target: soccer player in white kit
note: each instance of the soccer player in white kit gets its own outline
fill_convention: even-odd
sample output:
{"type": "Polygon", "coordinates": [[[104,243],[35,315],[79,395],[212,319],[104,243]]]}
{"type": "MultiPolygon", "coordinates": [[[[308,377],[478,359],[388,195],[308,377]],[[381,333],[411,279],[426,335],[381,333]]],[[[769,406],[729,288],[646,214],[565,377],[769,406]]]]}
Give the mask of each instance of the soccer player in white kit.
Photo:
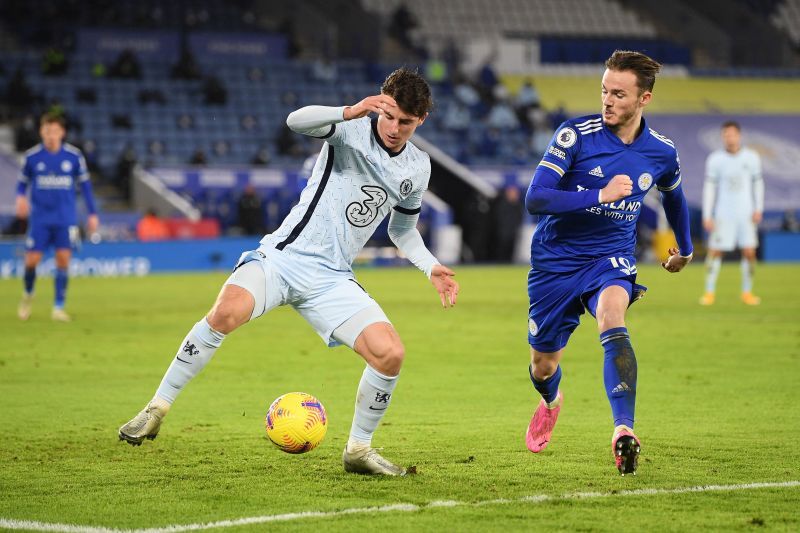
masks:
{"type": "Polygon", "coordinates": [[[329,346],[348,345],[367,362],[358,386],[353,423],[343,455],[343,466],[347,472],[403,476],[407,471],[382,457],[371,446],[372,436],[389,405],[404,358],[404,345],[382,309],[356,281],[350,264],[384,218],[391,213],[388,232],[395,245],[430,279],[444,307],[455,305],[459,287],[452,270],[440,264],[427,249],[416,227],[422,198],[430,177],[430,157],[408,141],[417,127],[423,123],[433,105],[429,86],[418,73],[400,68],[387,77],[379,95],[371,96],[352,106],[339,107],[307,106],[290,114],[286,124],[294,131],[326,140],[299,202],[276,231],[264,237],[258,249],[244,253],[221,291],[211,311],[195,325],[182,342],[153,399],[138,415],[119,429],[119,438],[135,445],[156,437],[162,420],[180,391],[209,361],[228,333],[278,306],[290,305],[309,323],[329,346]]]}
{"type": "Polygon", "coordinates": [[[723,124],[721,131],[724,148],[711,153],[706,162],[706,178],[704,183],[702,212],[704,229],[710,233],[706,263],[705,293],[700,300],[700,305],[712,305],[715,300],[715,288],[721,265],[722,253],[733,250],[737,247],[741,249],[741,300],[748,305],[759,305],[760,299],[752,293],[754,267],[758,243],[757,226],[762,219],[764,202],[764,187],[761,169],[761,161],[757,152],[741,145],[741,127],[737,122],[729,121],[723,124]]]}

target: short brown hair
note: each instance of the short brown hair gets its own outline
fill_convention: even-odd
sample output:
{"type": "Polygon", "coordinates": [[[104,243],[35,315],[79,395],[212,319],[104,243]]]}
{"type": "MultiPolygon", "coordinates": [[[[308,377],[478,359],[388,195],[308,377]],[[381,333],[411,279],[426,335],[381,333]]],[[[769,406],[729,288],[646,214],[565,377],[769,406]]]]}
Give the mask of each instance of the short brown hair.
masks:
{"type": "Polygon", "coordinates": [[[62,128],[66,129],[66,121],[63,115],[59,113],[47,112],[42,115],[40,121],[40,126],[44,126],[45,124],[58,123],[62,128]]]}
{"type": "Polygon", "coordinates": [[[387,77],[381,88],[381,93],[391,96],[397,103],[401,110],[416,117],[422,117],[433,109],[433,102],[430,87],[423,77],[415,70],[411,70],[404,67],[396,70],[387,77]]]}
{"type": "Polygon", "coordinates": [[[724,122],[721,127],[721,129],[734,128],[738,131],[741,131],[741,127],[739,123],[735,121],[731,120],[724,122]]]}
{"type": "Polygon", "coordinates": [[[636,75],[637,81],[637,85],[640,90],[640,94],[645,91],[652,91],[654,86],[656,76],[659,72],[661,68],[661,64],[646,55],[639,52],[623,50],[615,50],[613,54],[606,60],[605,65],[607,69],[617,71],[631,71],[636,75]]]}

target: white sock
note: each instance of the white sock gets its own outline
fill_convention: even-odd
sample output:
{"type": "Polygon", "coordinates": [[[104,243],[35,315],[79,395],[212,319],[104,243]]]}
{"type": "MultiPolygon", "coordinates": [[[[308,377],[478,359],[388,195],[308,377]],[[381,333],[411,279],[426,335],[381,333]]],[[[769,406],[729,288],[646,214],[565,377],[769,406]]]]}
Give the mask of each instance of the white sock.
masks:
{"type": "Polygon", "coordinates": [[[351,428],[348,446],[360,444],[371,445],[372,436],[390,403],[391,397],[399,376],[390,377],[384,375],[367,365],[362,375],[357,392],[353,422],[351,428]]]}
{"type": "Polygon", "coordinates": [[[752,262],[744,258],[743,257],[740,264],[741,274],[741,282],[742,292],[747,293],[752,292],[753,280],[753,272],[754,270],[752,262]]]}
{"type": "Polygon", "coordinates": [[[706,274],[705,289],[707,293],[714,293],[717,280],[721,267],[721,255],[712,259],[708,259],[706,262],[706,274]]]}
{"type": "Polygon", "coordinates": [[[164,376],[156,392],[156,396],[172,404],[177,396],[186,384],[199,373],[210,360],[224,339],[225,335],[212,329],[204,317],[201,321],[197,322],[180,345],[176,356],[164,376]]]}

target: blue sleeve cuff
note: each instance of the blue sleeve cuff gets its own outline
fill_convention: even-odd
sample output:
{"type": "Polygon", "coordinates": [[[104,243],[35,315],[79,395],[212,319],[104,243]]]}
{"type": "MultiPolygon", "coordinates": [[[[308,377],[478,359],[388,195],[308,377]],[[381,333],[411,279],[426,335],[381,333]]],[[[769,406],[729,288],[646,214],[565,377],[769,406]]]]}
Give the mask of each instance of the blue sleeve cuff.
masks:
{"type": "Polygon", "coordinates": [[[19,180],[17,184],[17,193],[16,191],[17,196],[25,196],[27,188],[27,183],[23,181],[19,180]]]}

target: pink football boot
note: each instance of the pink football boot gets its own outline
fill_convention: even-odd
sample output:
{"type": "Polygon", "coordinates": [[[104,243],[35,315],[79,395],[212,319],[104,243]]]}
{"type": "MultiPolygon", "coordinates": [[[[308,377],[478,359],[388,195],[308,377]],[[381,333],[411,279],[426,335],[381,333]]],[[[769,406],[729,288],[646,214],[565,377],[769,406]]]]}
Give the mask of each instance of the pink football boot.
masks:
{"type": "Polygon", "coordinates": [[[620,425],[615,428],[612,440],[612,451],[614,454],[616,466],[623,477],[628,473],[635,475],[641,447],[639,439],[634,434],[632,429],[624,425],[620,425]]]}
{"type": "Polygon", "coordinates": [[[533,416],[526,433],[526,444],[529,450],[534,453],[539,453],[546,447],[550,440],[552,432],[557,420],[563,400],[563,395],[559,389],[557,397],[557,405],[550,409],[542,398],[533,416]]]}

